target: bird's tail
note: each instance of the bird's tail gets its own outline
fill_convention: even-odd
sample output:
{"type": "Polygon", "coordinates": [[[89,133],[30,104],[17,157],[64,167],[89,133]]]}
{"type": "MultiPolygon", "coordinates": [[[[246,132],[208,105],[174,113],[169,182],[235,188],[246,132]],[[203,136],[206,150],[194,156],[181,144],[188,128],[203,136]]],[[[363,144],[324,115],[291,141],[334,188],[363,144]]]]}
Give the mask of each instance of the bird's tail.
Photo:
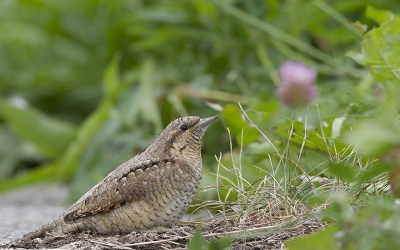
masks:
{"type": "Polygon", "coordinates": [[[58,225],[58,222],[57,224],[55,219],[54,221],[53,221],[42,226],[33,231],[26,234],[20,239],[25,240],[31,240],[36,238],[40,238],[46,235],[46,233],[49,233],[54,231],[54,229],[56,229],[58,225]]]}
{"type": "Polygon", "coordinates": [[[54,232],[58,225],[56,220],[46,224],[27,234],[26,234],[22,237],[14,240],[4,245],[0,245],[0,248],[27,248],[27,246],[30,246],[29,242],[30,242],[34,239],[43,237],[44,236],[48,233],[50,232],[54,232]]]}

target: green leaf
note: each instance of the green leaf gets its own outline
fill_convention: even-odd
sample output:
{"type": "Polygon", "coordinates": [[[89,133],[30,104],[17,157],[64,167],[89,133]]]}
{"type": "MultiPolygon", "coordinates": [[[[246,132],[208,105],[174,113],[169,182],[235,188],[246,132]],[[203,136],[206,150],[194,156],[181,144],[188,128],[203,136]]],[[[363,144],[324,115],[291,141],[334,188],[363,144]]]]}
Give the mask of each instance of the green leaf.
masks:
{"type": "Polygon", "coordinates": [[[163,128],[160,113],[157,105],[157,101],[156,96],[154,75],[155,73],[155,62],[149,59],[144,62],[141,72],[140,81],[140,101],[142,114],[145,119],[152,122],[155,126],[157,131],[161,131],[163,128]]]}
{"type": "MultiPolygon", "coordinates": [[[[346,54],[362,65],[369,66],[375,80],[384,84],[386,88],[390,87],[395,90],[393,94],[397,96],[399,95],[397,88],[395,89],[388,83],[400,83],[399,71],[400,65],[400,60],[397,59],[400,57],[400,17],[392,14],[390,19],[382,24],[379,28],[374,29],[365,34],[365,38],[362,42],[361,48],[361,53],[355,52],[353,51],[346,54]]],[[[388,90],[389,94],[391,90],[388,90]]]]}
{"type": "Polygon", "coordinates": [[[304,143],[305,148],[312,149],[328,153],[328,151],[341,151],[348,146],[340,140],[341,132],[344,120],[341,124],[338,124],[338,121],[334,122],[337,118],[333,120],[331,127],[328,122],[327,125],[322,127],[323,131],[308,124],[309,127],[307,129],[305,123],[300,121],[292,120],[294,121],[286,121],[280,122],[278,126],[275,126],[271,129],[280,136],[284,138],[288,138],[289,134],[287,133],[291,130],[291,126],[293,126],[293,133],[290,138],[290,142],[298,145],[302,145],[304,143]],[[324,141],[321,137],[322,133],[326,136],[324,141]],[[327,137],[330,133],[332,137],[327,137]],[[304,142],[304,137],[307,139],[304,142]]]}
{"type": "Polygon", "coordinates": [[[58,167],[56,164],[47,164],[38,167],[34,169],[28,171],[20,172],[13,178],[11,179],[2,180],[0,183],[0,191],[10,190],[11,189],[40,182],[46,180],[52,180],[52,176],[53,177],[55,172],[58,167]]]}
{"type": "Polygon", "coordinates": [[[365,183],[372,183],[386,175],[397,165],[393,164],[377,164],[361,171],[360,175],[357,180],[360,184],[365,183]]]}
{"type": "Polygon", "coordinates": [[[364,34],[367,31],[368,27],[369,26],[365,25],[358,21],[354,22],[347,22],[351,25],[357,29],[360,33],[360,34],[364,34]]]}
{"type": "Polygon", "coordinates": [[[243,141],[243,146],[244,146],[258,139],[258,131],[254,128],[250,128],[248,124],[243,120],[241,116],[241,112],[238,106],[230,104],[226,106],[222,112],[222,114],[227,126],[230,130],[233,135],[237,136],[237,141],[239,145],[240,145],[243,139],[243,141]],[[242,140],[242,131],[243,129],[243,138],[242,140]]]}
{"type": "Polygon", "coordinates": [[[120,91],[121,87],[119,76],[119,71],[118,67],[121,56],[119,53],[115,53],[111,61],[107,67],[103,75],[103,87],[105,91],[105,95],[112,100],[114,100],[117,98],[120,91]]]}
{"type": "Polygon", "coordinates": [[[357,128],[354,133],[350,136],[350,140],[365,154],[371,156],[376,156],[381,154],[392,147],[398,145],[400,138],[400,123],[395,121],[396,117],[394,104],[386,103],[382,108],[376,119],[369,119],[362,122],[357,128]]]}
{"type": "Polygon", "coordinates": [[[206,246],[207,242],[203,236],[200,230],[196,230],[193,237],[191,239],[188,245],[188,249],[190,250],[205,249],[205,244],[206,246]]]}
{"type": "Polygon", "coordinates": [[[213,241],[212,240],[209,244],[209,250],[224,250],[231,249],[230,247],[232,240],[230,237],[223,237],[217,240],[213,241]]]}
{"type": "Polygon", "coordinates": [[[334,222],[340,224],[346,223],[358,210],[348,204],[348,198],[345,194],[341,193],[337,193],[332,196],[332,192],[329,197],[325,197],[325,202],[328,198],[331,201],[330,205],[322,211],[314,214],[312,216],[320,222],[334,222]]]}
{"type": "Polygon", "coordinates": [[[334,138],[332,139],[339,137],[341,134],[341,130],[343,126],[343,124],[346,120],[348,118],[344,117],[338,117],[334,119],[332,123],[332,127],[331,138],[334,138]]]}
{"type": "Polygon", "coordinates": [[[212,241],[208,242],[202,234],[200,230],[196,230],[188,245],[188,249],[191,250],[198,250],[202,249],[209,250],[221,250],[230,249],[230,245],[232,240],[230,237],[223,237],[217,240],[212,241]]]}
{"type": "Polygon", "coordinates": [[[366,9],[366,14],[365,12],[366,17],[375,21],[379,24],[381,24],[389,20],[393,14],[391,11],[378,9],[370,5],[368,5],[366,9]]]}
{"type": "Polygon", "coordinates": [[[111,102],[104,98],[99,108],[94,111],[84,122],[80,127],[77,133],[75,140],[71,143],[66,151],[60,160],[59,169],[56,178],[63,180],[67,180],[71,178],[74,174],[78,166],[81,157],[86,147],[90,140],[98,131],[100,127],[104,122],[108,118],[110,110],[112,107],[111,102]]]}
{"type": "Polygon", "coordinates": [[[31,107],[23,108],[14,107],[4,100],[0,99],[0,114],[14,132],[24,139],[34,144],[42,154],[48,157],[54,157],[61,156],[70,143],[76,135],[76,127],[70,124],[50,117],[31,107]]]}
{"type": "Polygon", "coordinates": [[[323,250],[337,249],[334,239],[336,238],[334,236],[338,229],[336,225],[327,228],[319,232],[309,235],[305,237],[300,237],[290,240],[285,243],[286,247],[290,250],[316,250],[325,249],[323,250]]]}
{"type": "Polygon", "coordinates": [[[5,142],[0,144],[0,179],[5,179],[11,176],[11,175],[15,170],[16,166],[18,162],[21,158],[22,153],[24,147],[22,147],[25,143],[13,133],[4,125],[0,123],[0,141],[5,142]]]}
{"type": "Polygon", "coordinates": [[[391,189],[396,198],[400,198],[400,167],[397,167],[393,169],[390,174],[390,183],[391,189]]]}
{"type": "Polygon", "coordinates": [[[341,163],[330,164],[328,165],[328,169],[330,173],[337,177],[347,181],[350,181],[354,179],[356,174],[356,170],[350,165],[343,162],[339,162],[341,163]]]}
{"type": "Polygon", "coordinates": [[[249,156],[251,156],[255,158],[257,158],[257,156],[265,158],[268,154],[276,152],[272,145],[267,141],[263,141],[265,142],[255,142],[248,144],[246,152],[249,156]]]}

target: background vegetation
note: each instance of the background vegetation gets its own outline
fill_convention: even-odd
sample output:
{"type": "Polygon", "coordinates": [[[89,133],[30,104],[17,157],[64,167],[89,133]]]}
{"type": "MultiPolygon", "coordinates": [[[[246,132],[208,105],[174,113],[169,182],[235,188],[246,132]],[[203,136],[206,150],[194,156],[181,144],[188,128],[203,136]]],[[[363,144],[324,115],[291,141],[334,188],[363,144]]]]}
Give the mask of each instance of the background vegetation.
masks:
{"type": "MultiPolygon", "coordinates": [[[[199,201],[215,199],[239,204],[241,214],[267,206],[272,199],[285,209],[268,209],[268,216],[288,214],[295,215],[318,208],[317,219],[337,222],[334,229],[329,231],[331,238],[336,233],[337,246],[354,249],[387,249],[400,245],[395,221],[399,220],[398,209],[392,193],[388,193],[388,175],[390,171],[393,188],[399,196],[397,160],[400,131],[398,120],[399,96],[399,17],[394,15],[400,8],[393,0],[350,1],[266,0],[227,1],[209,0],[120,1],[80,0],[59,1],[45,0],[2,0],[0,4],[0,159],[0,191],[46,180],[71,183],[71,192],[69,202],[73,202],[119,164],[144,149],[172,119],[185,115],[210,116],[217,114],[222,118],[208,130],[204,140],[203,157],[205,168],[202,186],[220,185],[219,190],[207,189],[198,194],[199,201]],[[276,89],[280,82],[278,67],[287,60],[299,61],[318,71],[317,83],[319,98],[308,107],[292,109],[283,106],[276,95],[276,89]],[[272,192],[267,188],[276,183],[280,184],[272,192]],[[322,177],[328,182],[313,181],[322,177]]],[[[290,248],[299,249],[296,241],[290,248]]]]}

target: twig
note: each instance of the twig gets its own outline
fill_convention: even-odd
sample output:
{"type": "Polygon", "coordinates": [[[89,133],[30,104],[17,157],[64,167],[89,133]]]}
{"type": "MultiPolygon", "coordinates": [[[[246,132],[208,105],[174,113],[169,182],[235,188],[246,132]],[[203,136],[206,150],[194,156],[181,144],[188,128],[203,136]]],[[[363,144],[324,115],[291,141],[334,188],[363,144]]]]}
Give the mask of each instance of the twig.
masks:
{"type": "Polygon", "coordinates": [[[122,246],[126,246],[129,247],[134,246],[138,246],[150,244],[155,244],[160,243],[167,242],[175,244],[179,244],[181,243],[173,242],[175,240],[189,239],[192,235],[189,236],[179,236],[174,238],[162,240],[152,241],[141,242],[130,244],[126,244],[122,246]]]}
{"type": "Polygon", "coordinates": [[[132,248],[128,247],[124,246],[126,245],[114,244],[115,243],[101,241],[93,240],[90,239],[89,241],[93,243],[102,245],[114,248],[129,250],[132,250],[132,248]]]}

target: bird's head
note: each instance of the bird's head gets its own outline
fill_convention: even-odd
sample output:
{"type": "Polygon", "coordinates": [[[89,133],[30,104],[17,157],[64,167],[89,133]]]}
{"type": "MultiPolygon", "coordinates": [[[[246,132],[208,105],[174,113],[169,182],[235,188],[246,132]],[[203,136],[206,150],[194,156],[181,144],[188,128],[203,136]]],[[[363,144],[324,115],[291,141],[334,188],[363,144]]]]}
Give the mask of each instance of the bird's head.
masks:
{"type": "Polygon", "coordinates": [[[201,150],[202,140],[205,133],[210,123],[218,118],[217,116],[202,119],[196,116],[185,116],[177,119],[171,122],[159,135],[155,141],[155,148],[157,148],[172,156],[178,156],[190,161],[194,159],[200,158],[201,162],[201,150]]]}

